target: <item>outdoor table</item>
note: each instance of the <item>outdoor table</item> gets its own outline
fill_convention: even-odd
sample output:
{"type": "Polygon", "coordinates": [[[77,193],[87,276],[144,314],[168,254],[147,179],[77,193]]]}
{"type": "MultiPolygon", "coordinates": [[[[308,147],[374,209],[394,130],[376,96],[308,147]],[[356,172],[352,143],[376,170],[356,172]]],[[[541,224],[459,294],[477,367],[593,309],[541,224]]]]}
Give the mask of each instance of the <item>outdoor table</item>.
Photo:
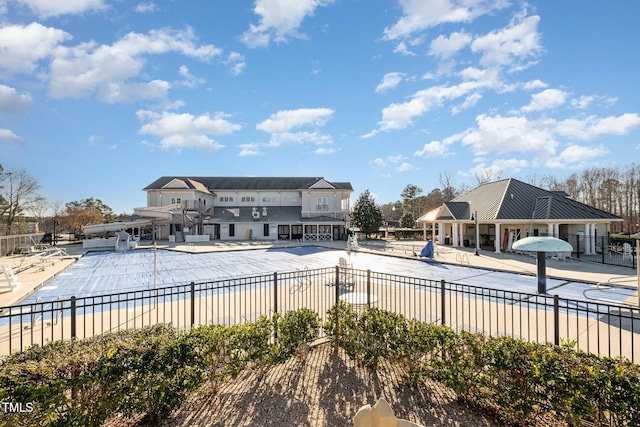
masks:
{"type": "Polygon", "coordinates": [[[352,305],[357,306],[367,305],[367,298],[369,295],[369,302],[373,304],[377,302],[378,298],[376,294],[369,294],[362,292],[349,292],[340,296],[339,299],[347,303],[352,305]]]}

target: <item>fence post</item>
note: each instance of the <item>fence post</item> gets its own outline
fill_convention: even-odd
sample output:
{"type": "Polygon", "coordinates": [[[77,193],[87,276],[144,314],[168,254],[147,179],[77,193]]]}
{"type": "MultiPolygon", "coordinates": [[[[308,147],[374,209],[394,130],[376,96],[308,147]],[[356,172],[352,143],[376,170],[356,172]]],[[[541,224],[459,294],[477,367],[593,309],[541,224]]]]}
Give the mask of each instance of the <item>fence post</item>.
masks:
{"type": "Polygon", "coordinates": [[[441,325],[446,325],[445,317],[446,313],[446,309],[445,304],[446,304],[445,293],[445,281],[444,279],[440,281],[441,287],[441,325]]]}
{"type": "MultiPolygon", "coordinates": [[[[336,313],[334,321],[334,331],[338,332],[339,314],[337,307],[339,300],[339,287],[340,271],[340,267],[336,265],[335,270],[335,303],[334,307],[337,309],[335,311],[336,313]]],[[[337,354],[339,345],[339,336],[337,333],[334,337],[334,353],[337,354]]]]}
{"type": "Polygon", "coordinates": [[[559,297],[556,293],[556,295],[554,295],[554,344],[559,346],[560,342],[560,326],[559,321],[560,323],[559,316],[559,297]]]}
{"type": "Polygon", "coordinates": [[[369,268],[367,271],[366,285],[367,301],[367,307],[371,308],[371,272],[369,268]]]}
{"type": "Polygon", "coordinates": [[[76,328],[76,297],[72,296],[70,301],[71,305],[71,338],[76,338],[77,331],[76,328]]]}
{"type": "Polygon", "coordinates": [[[190,284],[190,293],[191,317],[191,327],[193,327],[195,323],[195,283],[192,281],[190,284]]]}
{"type": "Polygon", "coordinates": [[[608,243],[605,241],[605,237],[603,236],[601,236],[601,245],[602,263],[604,266],[605,262],[605,252],[607,252],[608,254],[609,247],[608,243]]]}
{"type": "MultiPolygon", "coordinates": [[[[273,312],[277,314],[278,312],[278,273],[274,271],[273,278],[274,285],[273,304],[273,312]]],[[[278,340],[278,329],[275,323],[273,328],[274,334],[274,338],[278,340]]]]}
{"type": "Polygon", "coordinates": [[[581,258],[580,257],[580,235],[578,234],[576,234],[576,241],[577,255],[577,259],[581,258]]]}
{"type": "Polygon", "coordinates": [[[277,293],[278,285],[278,276],[277,272],[274,272],[273,277],[274,284],[273,305],[273,311],[274,313],[278,313],[278,291],[277,293]]]}

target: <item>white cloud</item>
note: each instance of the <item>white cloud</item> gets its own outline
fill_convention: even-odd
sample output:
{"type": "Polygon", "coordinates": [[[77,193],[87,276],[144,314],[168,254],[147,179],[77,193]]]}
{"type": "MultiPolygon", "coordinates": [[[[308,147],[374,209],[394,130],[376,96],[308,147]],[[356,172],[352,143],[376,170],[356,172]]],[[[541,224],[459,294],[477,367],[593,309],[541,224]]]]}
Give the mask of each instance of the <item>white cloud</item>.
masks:
{"type": "Polygon", "coordinates": [[[89,97],[97,91],[100,99],[106,102],[130,101],[139,99],[164,97],[169,87],[168,83],[158,80],[147,82],[130,82],[131,79],[139,78],[142,74],[145,55],[158,54],[173,52],[205,61],[221,53],[220,49],[210,45],[197,45],[193,32],[190,28],[183,31],[173,31],[168,29],[152,30],[148,34],[130,33],[111,45],[98,45],[94,42],[84,43],[71,48],[59,47],[51,64],[51,77],[49,92],[52,97],[89,97]]]}
{"type": "Polygon", "coordinates": [[[8,129],[0,128],[0,141],[2,142],[20,144],[24,144],[24,140],[8,129]]]}
{"type": "Polygon", "coordinates": [[[580,159],[585,161],[604,154],[608,151],[603,146],[593,147],[585,147],[572,143],[558,155],[561,139],[568,138],[574,140],[588,141],[607,135],[625,135],[640,126],[640,115],[633,113],[614,117],[598,118],[593,116],[582,118],[574,118],[560,121],[553,119],[530,120],[523,116],[513,116],[503,117],[499,115],[494,116],[480,115],[476,118],[477,127],[450,137],[449,141],[454,142],[459,141],[465,146],[469,146],[476,156],[482,156],[492,153],[506,153],[510,152],[525,153],[533,153],[536,158],[544,160],[552,167],[558,167],[562,164],[575,163],[580,159]]]}
{"type": "Polygon", "coordinates": [[[548,87],[548,85],[542,81],[538,79],[535,80],[526,82],[523,85],[523,89],[528,90],[532,90],[543,89],[548,87]]]}
{"type": "Polygon", "coordinates": [[[179,74],[186,79],[180,83],[187,87],[194,87],[198,85],[206,83],[205,79],[197,77],[191,74],[190,73],[188,67],[185,65],[181,65],[179,68],[179,74]]]}
{"type": "Polygon", "coordinates": [[[27,111],[32,105],[32,99],[30,95],[26,94],[20,94],[13,88],[0,84],[0,113],[20,115],[27,111]]]}
{"type": "Polygon", "coordinates": [[[239,157],[250,156],[256,156],[264,154],[259,150],[259,145],[257,144],[241,144],[238,146],[242,149],[241,150],[238,155],[239,157]]]}
{"type": "Polygon", "coordinates": [[[11,75],[17,73],[32,73],[37,67],[37,62],[51,56],[55,49],[61,42],[71,39],[71,35],[61,30],[44,26],[38,23],[32,23],[28,25],[10,25],[0,28],[0,69],[0,75],[11,75]]]}
{"type": "Polygon", "coordinates": [[[433,107],[440,106],[443,102],[455,99],[466,95],[471,92],[495,83],[491,81],[469,81],[453,86],[434,86],[417,92],[413,95],[412,99],[403,103],[393,103],[386,107],[382,111],[382,118],[378,123],[378,128],[363,136],[365,138],[371,137],[382,131],[403,129],[412,124],[414,118],[423,115],[433,107]]]}
{"type": "Polygon", "coordinates": [[[398,163],[405,159],[406,158],[402,155],[397,155],[393,156],[388,156],[388,161],[392,163],[398,163]]]}
{"type": "Polygon", "coordinates": [[[392,72],[390,73],[386,73],[383,77],[382,81],[375,89],[375,93],[382,93],[386,91],[394,88],[398,86],[402,81],[404,74],[397,72],[392,72]]]}
{"type": "Polygon", "coordinates": [[[581,166],[589,161],[602,156],[610,152],[602,145],[594,147],[580,146],[573,144],[570,145],[561,152],[559,156],[549,159],[546,163],[547,166],[553,168],[562,168],[574,165],[581,166]]]}
{"type": "Polygon", "coordinates": [[[553,121],[531,121],[522,116],[515,116],[503,117],[499,115],[491,116],[482,114],[476,118],[478,128],[469,130],[467,134],[461,134],[461,141],[463,145],[470,146],[475,155],[484,155],[490,152],[506,153],[511,152],[532,152],[539,156],[546,158],[554,155],[558,142],[555,138],[553,121]]]}
{"type": "Polygon", "coordinates": [[[314,154],[319,155],[326,155],[335,153],[337,151],[333,148],[319,148],[314,151],[314,154]]]}
{"type": "Polygon", "coordinates": [[[594,96],[580,96],[579,98],[575,98],[571,100],[571,105],[576,108],[581,109],[585,109],[594,102],[595,98],[594,96]]]}
{"type": "Polygon", "coordinates": [[[404,172],[412,169],[413,168],[412,165],[406,162],[404,162],[396,168],[396,172],[404,172]]]}
{"type": "Polygon", "coordinates": [[[573,118],[560,121],[555,124],[555,131],[561,136],[584,141],[588,141],[601,136],[608,135],[626,135],[636,128],[640,126],[640,114],[636,113],[627,113],[617,117],[613,116],[601,118],[594,116],[590,116],[582,118],[573,118]]]}
{"type": "Polygon", "coordinates": [[[235,52],[231,52],[228,56],[227,60],[223,62],[230,67],[230,71],[232,75],[236,76],[242,73],[246,65],[244,56],[239,53],[235,52]]]}
{"type": "Polygon", "coordinates": [[[137,5],[134,10],[139,13],[149,13],[153,12],[157,9],[157,5],[153,2],[151,1],[147,1],[149,2],[142,2],[137,5]]]}
{"type": "Polygon", "coordinates": [[[406,56],[415,56],[416,54],[408,48],[405,42],[404,41],[397,44],[393,51],[395,53],[399,53],[406,56]]]}
{"type": "Polygon", "coordinates": [[[255,0],[254,13],[260,16],[260,23],[256,25],[251,24],[249,29],[241,37],[241,41],[251,48],[268,46],[271,41],[280,42],[286,41],[288,37],[304,38],[304,34],[297,32],[305,17],[312,16],[316,8],[331,3],[331,0],[255,0]]]}
{"type": "Polygon", "coordinates": [[[556,89],[547,89],[543,91],[532,95],[530,104],[520,109],[525,112],[541,111],[558,107],[565,104],[568,94],[562,90],[556,89]]]}
{"type": "Polygon", "coordinates": [[[227,120],[231,116],[218,112],[212,116],[205,114],[196,117],[187,113],[182,114],[165,112],[159,113],[140,109],[137,114],[140,120],[146,122],[140,129],[141,134],[153,135],[159,138],[161,147],[165,150],[173,148],[179,151],[185,148],[199,148],[211,151],[224,147],[220,143],[210,137],[230,134],[242,127],[227,120]]]}
{"type": "Polygon", "coordinates": [[[307,125],[320,126],[324,126],[332,117],[334,110],[326,108],[302,108],[295,110],[283,110],[271,115],[269,119],[257,124],[256,129],[271,133],[287,132],[291,129],[307,125]]]}
{"type": "Polygon", "coordinates": [[[288,143],[300,143],[331,144],[333,141],[331,137],[320,133],[314,130],[313,132],[305,131],[291,132],[295,129],[306,127],[316,128],[324,126],[328,120],[332,118],[334,110],[326,108],[303,108],[295,110],[283,110],[271,115],[269,119],[264,120],[256,125],[256,129],[272,134],[269,145],[275,147],[288,143]]]}
{"type": "Polygon", "coordinates": [[[383,158],[378,157],[373,160],[373,164],[379,167],[386,167],[387,165],[383,158]]]}
{"type": "Polygon", "coordinates": [[[471,43],[472,37],[464,32],[454,32],[448,37],[441,35],[431,42],[430,47],[429,54],[439,57],[442,60],[446,60],[454,56],[459,51],[471,43]]]}
{"type": "Polygon", "coordinates": [[[435,140],[425,144],[421,150],[414,152],[414,156],[423,157],[442,157],[446,155],[448,151],[448,144],[443,142],[435,140]]]}
{"type": "Polygon", "coordinates": [[[26,6],[42,18],[71,14],[81,14],[87,12],[93,12],[101,10],[107,7],[103,0],[20,0],[16,0],[17,2],[26,6]]]}
{"type": "Polygon", "coordinates": [[[472,21],[477,17],[495,10],[500,9],[508,5],[507,0],[398,0],[403,10],[403,16],[391,27],[384,30],[384,39],[391,40],[408,36],[414,32],[418,32],[445,23],[459,23],[463,22],[467,23],[472,21]]]}
{"type": "Polygon", "coordinates": [[[466,110],[473,107],[482,99],[482,95],[478,93],[474,93],[466,97],[464,102],[461,104],[452,108],[452,114],[457,114],[464,110],[466,110]]]}
{"type": "Polygon", "coordinates": [[[507,27],[476,38],[471,44],[471,51],[481,53],[480,64],[485,67],[489,67],[497,65],[504,66],[509,66],[513,69],[522,69],[531,64],[526,62],[538,56],[541,52],[542,48],[539,42],[540,37],[537,29],[540,17],[536,15],[527,17],[519,17],[515,20],[507,27]]]}

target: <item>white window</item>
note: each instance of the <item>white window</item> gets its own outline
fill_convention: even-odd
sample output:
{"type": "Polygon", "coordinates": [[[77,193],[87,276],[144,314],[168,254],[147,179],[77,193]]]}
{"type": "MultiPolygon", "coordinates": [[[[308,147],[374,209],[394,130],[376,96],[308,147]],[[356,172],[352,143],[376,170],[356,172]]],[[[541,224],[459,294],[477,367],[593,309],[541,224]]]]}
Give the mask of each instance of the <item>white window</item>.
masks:
{"type": "Polygon", "coordinates": [[[181,198],[171,198],[171,204],[180,204],[181,202],[181,198]]]}
{"type": "Polygon", "coordinates": [[[327,197],[317,197],[317,203],[316,210],[319,211],[328,211],[328,202],[327,197]]]}
{"type": "Polygon", "coordinates": [[[241,202],[255,202],[255,197],[253,196],[244,196],[241,198],[241,202]]]}
{"type": "Polygon", "coordinates": [[[269,203],[274,203],[278,200],[276,200],[276,196],[263,196],[262,201],[262,202],[269,203]]]}
{"type": "Polygon", "coordinates": [[[229,196],[220,196],[219,198],[219,202],[233,202],[233,197],[229,196]]]}

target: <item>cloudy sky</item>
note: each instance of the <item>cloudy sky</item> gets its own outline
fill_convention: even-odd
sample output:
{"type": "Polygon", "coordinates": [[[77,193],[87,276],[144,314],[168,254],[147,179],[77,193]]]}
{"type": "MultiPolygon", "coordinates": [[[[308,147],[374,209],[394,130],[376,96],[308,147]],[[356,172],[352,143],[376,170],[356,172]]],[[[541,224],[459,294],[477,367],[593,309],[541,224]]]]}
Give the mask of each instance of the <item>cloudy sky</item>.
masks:
{"type": "Polygon", "coordinates": [[[328,180],[352,182],[356,197],[368,188],[380,203],[398,200],[406,184],[417,184],[427,192],[439,185],[439,174],[447,173],[456,185],[476,185],[476,176],[529,177],[551,175],[562,177],[587,167],[627,165],[640,159],[640,92],[638,83],[640,27],[640,2],[622,0],[525,2],[514,0],[287,0],[224,1],[0,0],[0,163],[6,169],[25,169],[41,182],[44,197],[64,202],[98,196],[118,213],[147,204],[143,188],[161,175],[223,176],[323,176],[328,180]]]}

